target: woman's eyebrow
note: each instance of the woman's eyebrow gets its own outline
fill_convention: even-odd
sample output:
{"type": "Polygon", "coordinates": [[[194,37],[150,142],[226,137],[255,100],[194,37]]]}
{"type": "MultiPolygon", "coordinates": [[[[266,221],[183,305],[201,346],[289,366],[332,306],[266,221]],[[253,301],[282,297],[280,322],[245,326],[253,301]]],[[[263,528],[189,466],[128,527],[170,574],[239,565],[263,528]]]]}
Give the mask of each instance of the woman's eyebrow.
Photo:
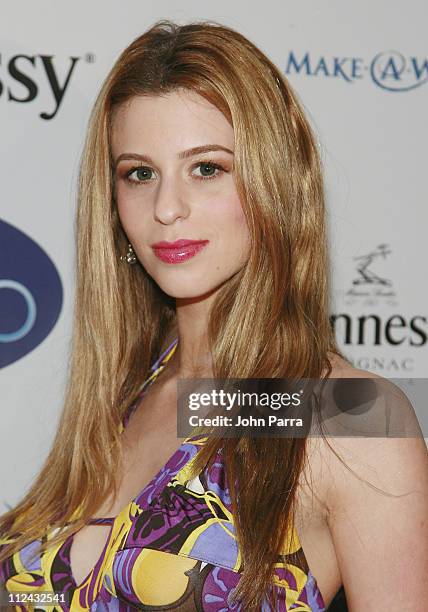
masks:
{"type": "MultiPolygon", "coordinates": [[[[178,154],[178,159],[186,159],[193,156],[204,153],[214,151],[223,151],[232,155],[234,155],[233,151],[228,148],[221,145],[213,144],[209,144],[196,147],[183,151],[178,154]]],[[[143,161],[150,164],[155,164],[150,156],[136,153],[123,153],[117,157],[115,164],[116,167],[120,161],[127,160],[136,160],[143,161]]]]}
{"type": "Polygon", "coordinates": [[[228,148],[221,145],[213,144],[204,145],[192,148],[182,152],[178,154],[178,159],[185,159],[192,156],[199,154],[204,153],[211,151],[224,151],[232,155],[234,155],[233,151],[228,148]]]}

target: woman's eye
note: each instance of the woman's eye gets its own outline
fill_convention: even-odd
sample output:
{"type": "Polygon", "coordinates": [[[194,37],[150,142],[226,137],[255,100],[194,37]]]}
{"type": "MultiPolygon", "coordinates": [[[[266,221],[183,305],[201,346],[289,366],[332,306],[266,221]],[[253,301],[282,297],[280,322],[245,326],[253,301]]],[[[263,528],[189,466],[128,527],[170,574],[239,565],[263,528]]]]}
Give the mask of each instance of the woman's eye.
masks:
{"type": "Polygon", "coordinates": [[[142,167],[144,166],[132,169],[131,171],[127,173],[127,177],[131,182],[138,183],[145,182],[149,180],[153,171],[148,167],[142,167]]]}
{"type": "MultiPolygon", "coordinates": [[[[215,178],[225,170],[221,165],[208,161],[205,162],[200,162],[194,166],[192,173],[197,180],[206,180],[215,178]],[[198,173],[194,174],[195,169],[199,171],[198,173]]],[[[135,185],[141,184],[145,182],[150,182],[153,178],[153,171],[150,167],[140,166],[129,170],[126,174],[126,179],[135,185]]]]}
{"type": "Polygon", "coordinates": [[[212,162],[199,162],[195,167],[195,171],[196,169],[200,170],[201,174],[196,177],[202,180],[216,177],[223,169],[221,166],[212,162]],[[220,172],[216,173],[216,171],[217,170],[220,172]]]}

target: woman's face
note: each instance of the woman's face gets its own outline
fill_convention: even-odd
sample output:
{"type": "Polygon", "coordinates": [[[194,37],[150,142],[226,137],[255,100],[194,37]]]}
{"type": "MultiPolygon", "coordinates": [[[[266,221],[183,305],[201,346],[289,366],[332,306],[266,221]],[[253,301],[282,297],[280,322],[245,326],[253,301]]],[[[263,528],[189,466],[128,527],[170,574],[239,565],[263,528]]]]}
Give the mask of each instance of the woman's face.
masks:
{"type": "Polygon", "coordinates": [[[176,298],[190,298],[210,294],[243,267],[249,256],[250,235],[233,178],[234,146],[234,130],[221,112],[198,94],[185,90],[161,96],[137,96],[119,108],[114,118],[112,136],[112,152],[115,165],[116,199],[121,222],[138,258],[148,273],[167,294],[176,298]],[[175,246],[164,248],[153,246],[162,241],[173,243],[179,240],[200,242],[191,246],[175,246]]]}

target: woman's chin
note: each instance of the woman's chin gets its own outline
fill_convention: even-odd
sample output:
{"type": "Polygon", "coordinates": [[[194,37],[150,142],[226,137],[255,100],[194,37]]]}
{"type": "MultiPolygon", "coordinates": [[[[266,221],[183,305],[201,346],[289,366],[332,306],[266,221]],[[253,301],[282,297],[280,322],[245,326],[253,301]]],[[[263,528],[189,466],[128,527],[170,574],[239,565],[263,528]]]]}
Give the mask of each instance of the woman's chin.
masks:
{"type": "Polygon", "coordinates": [[[183,299],[189,300],[194,299],[195,301],[207,298],[214,293],[220,287],[217,284],[213,285],[205,283],[185,283],[181,282],[173,283],[169,282],[161,283],[157,281],[158,285],[163,291],[167,295],[178,300],[183,299]]]}

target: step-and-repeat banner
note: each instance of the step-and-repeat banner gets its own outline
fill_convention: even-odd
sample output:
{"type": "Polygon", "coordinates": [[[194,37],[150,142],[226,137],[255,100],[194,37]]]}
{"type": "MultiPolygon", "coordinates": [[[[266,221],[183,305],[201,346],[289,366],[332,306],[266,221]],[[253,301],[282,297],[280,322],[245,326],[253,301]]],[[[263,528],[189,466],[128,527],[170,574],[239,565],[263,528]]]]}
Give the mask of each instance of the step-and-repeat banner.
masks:
{"type": "Polygon", "coordinates": [[[414,379],[428,376],[428,290],[426,280],[428,214],[426,180],[428,125],[426,114],[428,99],[428,51],[426,33],[428,5],[420,0],[398,3],[362,0],[358,3],[266,0],[262,3],[218,1],[214,3],[125,0],[121,2],[101,0],[67,2],[3,0],[0,11],[0,120],[1,124],[0,271],[0,513],[16,502],[34,477],[48,451],[62,405],[70,342],[73,295],[73,228],[77,172],[89,113],[100,85],[123,47],[160,18],[169,18],[181,23],[208,18],[235,28],[255,42],[279,66],[296,90],[316,131],[325,168],[334,287],[332,321],[341,348],[354,365],[389,378],[414,379]]]}

